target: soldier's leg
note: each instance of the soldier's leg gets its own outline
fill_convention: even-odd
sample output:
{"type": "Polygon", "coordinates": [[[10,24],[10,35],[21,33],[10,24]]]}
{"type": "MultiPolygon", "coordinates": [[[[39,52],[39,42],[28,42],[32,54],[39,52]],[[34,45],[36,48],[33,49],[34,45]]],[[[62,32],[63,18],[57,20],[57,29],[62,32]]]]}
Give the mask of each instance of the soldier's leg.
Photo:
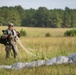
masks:
{"type": "Polygon", "coordinates": [[[12,48],[14,54],[14,58],[16,58],[18,54],[18,50],[17,45],[13,45],[12,48]]]}
{"type": "Polygon", "coordinates": [[[5,49],[6,53],[6,58],[9,58],[11,49],[10,45],[6,45],[5,49]]]}

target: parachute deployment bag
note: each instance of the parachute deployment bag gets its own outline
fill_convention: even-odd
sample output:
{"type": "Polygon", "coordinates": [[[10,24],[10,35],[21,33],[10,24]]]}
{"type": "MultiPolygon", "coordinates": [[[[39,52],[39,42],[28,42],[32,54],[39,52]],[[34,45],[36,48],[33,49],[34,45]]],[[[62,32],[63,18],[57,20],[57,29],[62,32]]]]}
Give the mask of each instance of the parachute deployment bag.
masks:
{"type": "MultiPolygon", "coordinates": [[[[1,35],[0,38],[0,43],[6,45],[7,41],[7,38],[3,39],[1,35]]],[[[3,33],[6,31],[6,33],[8,33],[7,30],[6,30],[2,30],[3,33]]]]}
{"type": "Polygon", "coordinates": [[[4,40],[1,35],[0,39],[0,43],[6,45],[7,42],[5,38],[4,40]]]}

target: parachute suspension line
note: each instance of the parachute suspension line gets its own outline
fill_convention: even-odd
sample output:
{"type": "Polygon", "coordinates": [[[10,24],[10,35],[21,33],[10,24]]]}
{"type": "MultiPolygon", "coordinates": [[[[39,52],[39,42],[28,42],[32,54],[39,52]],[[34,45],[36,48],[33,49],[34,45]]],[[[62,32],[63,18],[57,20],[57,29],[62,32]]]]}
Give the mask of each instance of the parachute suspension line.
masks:
{"type": "Polygon", "coordinates": [[[37,56],[29,51],[27,50],[29,49],[26,49],[19,38],[17,37],[18,40],[17,41],[18,43],[22,48],[28,55],[37,56]]]}

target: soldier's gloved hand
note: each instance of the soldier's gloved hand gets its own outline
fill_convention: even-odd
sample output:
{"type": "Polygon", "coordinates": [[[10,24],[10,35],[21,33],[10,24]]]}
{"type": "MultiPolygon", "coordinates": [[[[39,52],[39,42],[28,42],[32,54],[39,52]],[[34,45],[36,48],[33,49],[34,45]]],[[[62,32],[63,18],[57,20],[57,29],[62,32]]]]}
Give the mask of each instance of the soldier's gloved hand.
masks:
{"type": "Polygon", "coordinates": [[[11,34],[8,34],[7,38],[10,38],[11,34]]]}

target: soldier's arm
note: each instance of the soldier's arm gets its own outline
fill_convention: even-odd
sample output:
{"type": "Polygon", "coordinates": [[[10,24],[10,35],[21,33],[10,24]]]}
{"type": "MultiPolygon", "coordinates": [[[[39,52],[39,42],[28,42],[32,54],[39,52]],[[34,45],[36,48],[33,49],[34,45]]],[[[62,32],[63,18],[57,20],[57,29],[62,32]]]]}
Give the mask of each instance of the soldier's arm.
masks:
{"type": "Polygon", "coordinates": [[[8,35],[2,35],[3,40],[4,39],[8,37],[8,35]]]}
{"type": "Polygon", "coordinates": [[[2,38],[5,39],[5,38],[9,38],[10,36],[10,34],[7,34],[6,30],[5,32],[3,32],[2,38]]]}
{"type": "Polygon", "coordinates": [[[10,38],[10,35],[7,35],[3,34],[2,37],[3,39],[8,38],[10,38]]]}

